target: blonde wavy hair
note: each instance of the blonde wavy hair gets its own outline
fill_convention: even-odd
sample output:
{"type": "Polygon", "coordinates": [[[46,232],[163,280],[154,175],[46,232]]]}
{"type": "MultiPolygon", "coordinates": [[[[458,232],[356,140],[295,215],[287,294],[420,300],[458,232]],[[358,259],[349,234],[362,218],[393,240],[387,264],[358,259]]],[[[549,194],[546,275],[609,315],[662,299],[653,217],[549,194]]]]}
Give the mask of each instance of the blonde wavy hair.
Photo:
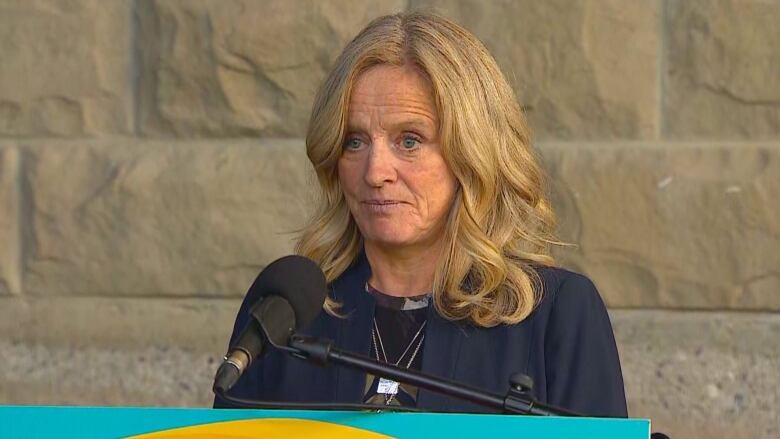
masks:
{"type": "MultiPolygon", "coordinates": [[[[433,291],[434,305],[441,316],[453,320],[467,320],[481,327],[518,323],[529,315],[541,298],[541,285],[534,267],[554,264],[549,252],[554,240],[554,215],[543,189],[543,175],[530,142],[530,133],[514,94],[495,61],[481,42],[464,28],[445,18],[426,12],[407,12],[376,18],[346,46],[316,95],[306,139],[307,155],[315,169],[321,190],[317,212],[303,229],[296,251],[320,264],[329,283],[337,278],[356,260],[362,249],[362,238],[349,210],[339,183],[337,168],[346,131],[350,95],[357,76],[376,64],[413,65],[426,75],[431,84],[440,123],[439,131],[442,154],[459,183],[459,189],[448,217],[444,249],[434,279],[433,291]]],[[[329,298],[324,309],[338,316],[338,304],[329,298]]]]}

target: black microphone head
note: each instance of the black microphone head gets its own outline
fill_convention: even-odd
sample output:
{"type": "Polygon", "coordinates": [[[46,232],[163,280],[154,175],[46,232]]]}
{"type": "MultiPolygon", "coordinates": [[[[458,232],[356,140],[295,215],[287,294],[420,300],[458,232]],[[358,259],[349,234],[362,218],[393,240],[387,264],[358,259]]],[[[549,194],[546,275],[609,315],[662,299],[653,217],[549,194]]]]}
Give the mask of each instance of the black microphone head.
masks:
{"type": "Polygon", "coordinates": [[[296,329],[301,329],[309,324],[317,317],[323,306],[327,292],[327,284],[323,272],[316,263],[306,257],[295,255],[291,255],[280,258],[268,265],[258,276],[251,286],[247,295],[259,298],[270,295],[275,295],[283,297],[290,303],[295,313],[296,329]]]}

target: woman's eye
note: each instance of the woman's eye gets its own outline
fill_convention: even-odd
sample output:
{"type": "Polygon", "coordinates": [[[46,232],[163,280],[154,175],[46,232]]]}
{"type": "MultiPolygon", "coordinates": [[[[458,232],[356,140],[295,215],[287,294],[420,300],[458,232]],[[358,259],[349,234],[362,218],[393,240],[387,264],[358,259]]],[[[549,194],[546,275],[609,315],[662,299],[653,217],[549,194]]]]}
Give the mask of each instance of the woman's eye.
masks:
{"type": "Polygon", "coordinates": [[[362,143],[360,139],[356,138],[351,138],[346,140],[345,144],[345,148],[348,149],[359,149],[362,143]]]}
{"type": "Polygon", "coordinates": [[[420,142],[420,140],[414,137],[410,136],[405,136],[402,141],[401,144],[402,148],[410,150],[416,148],[420,142]]]}

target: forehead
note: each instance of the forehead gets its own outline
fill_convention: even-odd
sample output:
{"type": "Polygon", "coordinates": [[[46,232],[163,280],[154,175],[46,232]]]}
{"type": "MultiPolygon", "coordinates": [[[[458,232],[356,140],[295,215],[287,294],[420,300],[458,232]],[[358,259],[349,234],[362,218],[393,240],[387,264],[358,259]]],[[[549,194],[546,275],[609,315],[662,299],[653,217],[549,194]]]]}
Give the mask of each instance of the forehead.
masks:
{"type": "Polygon", "coordinates": [[[352,90],[349,107],[349,111],[354,117],[361,113],[378,109],[395,113],[406,113],[417,114],[435,120],[436,114],[431,85],[425,76],[415,68],[407,65],[401,66],[382,64],[370,68],[358,76],[352,90]]]}

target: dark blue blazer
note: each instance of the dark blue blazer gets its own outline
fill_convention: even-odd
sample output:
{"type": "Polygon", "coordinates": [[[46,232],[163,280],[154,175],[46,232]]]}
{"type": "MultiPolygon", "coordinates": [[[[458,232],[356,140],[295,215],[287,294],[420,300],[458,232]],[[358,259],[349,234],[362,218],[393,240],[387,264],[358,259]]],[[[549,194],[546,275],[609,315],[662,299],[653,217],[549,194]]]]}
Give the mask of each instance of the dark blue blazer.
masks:
{"type": "MultiPolygon", "coordinates": [[[[537,269],[542,281],[543,293],[540,305],[520,324],[483,328],[440,318],[431,305],[429,309],[422,360],[422,372],[504,395],[508,391],[510,374],[521,371],[534,379],[534,395],[542,402],[594,416],[626,417],[627,413],[621,369],[612,329],[605,306],[592,282],[584,276],[558,268],[541,267],[537,269]]],[[[252,365],[229,393],[234,397],[291,402],[315,402],[358,403],[362,401],[366,375],[357,371],[333,365],[323,368],[270,349],[267,355],[252,365]]],[[[331,339],[339,349],[369,355],[370,333],[375,304],[374,298],[363,290],[370,275],[370,265],[362,257],[331,285],[333,297],[342,304],[346,318],[336,318],[323,312],[303,333],[331,339]]],[[[483,407],[420,389],[416,407],[429,411],[489,412],[483,407]]],[[[250,295],[244,299],[235,323],[231,344],[248,322],[248,309],[258,298],[250,295]]],[[[217,398],[214,407],[230,407],[229,403],[217,398]]]]}

